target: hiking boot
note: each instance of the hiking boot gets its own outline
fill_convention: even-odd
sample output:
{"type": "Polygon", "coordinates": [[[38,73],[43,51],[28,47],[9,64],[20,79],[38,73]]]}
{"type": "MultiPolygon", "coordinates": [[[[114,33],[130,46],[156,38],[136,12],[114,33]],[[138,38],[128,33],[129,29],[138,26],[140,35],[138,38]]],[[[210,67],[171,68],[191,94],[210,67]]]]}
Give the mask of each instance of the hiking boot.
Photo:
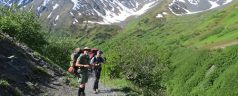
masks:
{"type": "Polygon", "coordinates": [[[79,95],[81,96],[85,96],[85,93],[83,92],[79,95]]]}
{"type": "Polygon", "coordinates": [[[96,94],[100,91],[97,89],[92,91],[94,92],[92,93],[96,94]]]}
{"type": "Polygon", "coordinates": [[[93,92],[95,95],[97,93],[94,89],[93,92]]]}
{"type": "Polygon", "coordinates": [[[97,94],[99,91],[97,88],[96,90],[97,94]]]}

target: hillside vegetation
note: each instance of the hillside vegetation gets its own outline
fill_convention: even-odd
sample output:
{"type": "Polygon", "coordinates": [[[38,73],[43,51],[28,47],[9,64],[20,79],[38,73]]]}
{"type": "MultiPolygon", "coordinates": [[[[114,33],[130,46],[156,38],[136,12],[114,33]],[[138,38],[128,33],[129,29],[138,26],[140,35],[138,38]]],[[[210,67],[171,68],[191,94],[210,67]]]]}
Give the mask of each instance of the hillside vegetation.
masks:
{"type": "MultiPolygon", "coordinates": [[[[115,80],[111,82],[115,85],[123,85],[125,88],[129,86],[136,91],[140,94],[157,96],[158,95],[181,96],[195,95],[222,96],[234,96],[238,95],[238,86],[236,86],[238,73],[235,69],[238,67],[237,56],[238,46],[234,46],[223,49],[209,49],[223,42],[227,43],[235,41],[238,39],[238,10],[237,12],[238,1],[235,1],[227,6],[226,7],[197,14],[193,15],[178,16],[174,16],[170,14],[165,16],[165,18],[154,18],[157,14],[164,11],[168,12],[167,6],[162,5],[167,5],[167,1],[164,2],[143,16],[129,23],[127,27],[117,36],[110,41],[103,44],[99,47],[104,50],[108,61],[107,62],[105,73],[115,80]],[[137,88],[131,87],[131,83],[139,87],[137,88]],[[128,84],[123,84],[125,80],[131,82],[128,84]],[[115,84],[116,81],[119,84],[115,84]]],[[[109,79],[109,76],[104,78],[109,79]]]]}
{"type": "MultiPolygon", "coordinates": [[[[0,8],[0,41],[4,41],[6,36],[10,36],[12,40],[11,43],[19,45],[26,45],[32,49],[27,49],[28,51],[33,52],[36,57],[42,58],[49,63],[53,64],[53,63],[58,65],[65,70],[69,67],[70,55],[74,48],[79,47],[99,45],[112,38],[112,36],[116,35],[121,28],[117,26],[113,26],[107,25],[103,26],[97,25],[91,25],[85,24],[79,27],[79,29],[72,30],[62,28],[55,30],[48,30],[35,14],[30,10],[23,10],[19,9],[15,6],[9,8],[0,8]]],[[[77,78],[71,80],[70,85],[74,86],[78,86],[77,78]]],[[[5,80],[5,77],[0,80],[2,84],[6,85],[10,80],[5,80]]],[[[73,76],[68,74],[64,74],[64,78],[74,78],[73,76]]],[[[8,47],[4,45],[0,46],[7,49],[11,49],[13,47],[8,47]]],[[[2,64],[8,65],[4,61],[2,64]]],[[[4,72],[6,70],[1,70],[4,72]]],[[[1,58],[2,53],[0,57],[1,58]]]]}
{"type": "MultiPolygon", "coordinates": [[[[224,49],[212,49],[221,44],[227,44],[238,40],[238,9],[237,11],[238,1],[236,1],[223,8],[213,10],[193,15],[175,16],[170,13],[163,18],[154,18],[159,13],[164,12],[169,12],[166,5],[168,5],[169,1],[164,0],[160,5],[154,8],[144,15],[130,22],[123,30],[116,26],[83,25],[77,29],[70,29],[64,28],[48,32],[49,31],[43,28],[37,18],[31,13],[26,13],[12,9],[8,10],[1,8],[0,15],[0,27],[1,31],[8,34],[17,40],[26,44],[65,69],[68,67],[69,59],[70,54],[75,47],[82,47],[87,46],[92,47],[96,47],[104,51],[104,56],[107,57],[107,63],[103,66],[102,79],[104,83],[122,88],[125,88],[122,90],[133,91],[131,95],[159,96],[157,95],[182,96],[204,95],[209,96],[234,96],[238,95],[238,84],[238,73],[236,70],[238,66],[238,46],[236,45],[227,47],[224,49]]],[[[0,86],[9,86],[8,81],[4,80],[0,80],[0,86]]]]}

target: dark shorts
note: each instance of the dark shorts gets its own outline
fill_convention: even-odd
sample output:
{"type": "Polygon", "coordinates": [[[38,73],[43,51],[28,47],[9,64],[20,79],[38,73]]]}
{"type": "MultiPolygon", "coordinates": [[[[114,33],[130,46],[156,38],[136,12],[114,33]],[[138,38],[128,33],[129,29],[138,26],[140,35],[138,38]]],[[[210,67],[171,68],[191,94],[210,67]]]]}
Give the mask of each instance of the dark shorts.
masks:
{"type": "Polygon", "coordinates": [[[78,81],[80,84],[84,84],[87,83],[88,79],[88,70],[84,69],[85,70],[79,69],[77,71],[79,75],[78,81]]]}

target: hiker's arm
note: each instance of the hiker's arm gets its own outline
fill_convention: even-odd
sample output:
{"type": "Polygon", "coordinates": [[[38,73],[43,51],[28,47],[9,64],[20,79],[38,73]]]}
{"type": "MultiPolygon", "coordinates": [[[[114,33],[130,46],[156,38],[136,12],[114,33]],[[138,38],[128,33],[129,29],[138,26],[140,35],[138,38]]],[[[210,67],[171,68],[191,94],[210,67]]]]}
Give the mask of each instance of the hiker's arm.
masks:
{"type": "Polygon", "coordinates": [[[90,65],[80,64],[80,60],[82,60],[82,56],[79,56],[76,62],[75,66],[78,67],[88,67],[90,65]]]}
{"type": "Polygon", "coordinates": [[[75,66],[78,67],[84,67],[83,64],[80,64],[79,61],[78,59],[75,66]]]}
{"type": "Polygon", "coordinates": [[[84,65],[86,64],[80,64],[78,59],[75,66],[78,67],[90,67],[90,65],[88,64],[84,65]]]}

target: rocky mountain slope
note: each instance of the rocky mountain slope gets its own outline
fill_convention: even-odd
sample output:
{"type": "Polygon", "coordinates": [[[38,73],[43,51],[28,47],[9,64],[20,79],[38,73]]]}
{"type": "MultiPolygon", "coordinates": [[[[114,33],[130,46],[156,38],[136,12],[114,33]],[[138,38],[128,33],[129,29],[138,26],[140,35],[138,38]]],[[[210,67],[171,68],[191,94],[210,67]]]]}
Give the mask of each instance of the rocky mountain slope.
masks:
{"type": "Polygon", "coordinates": [[[48,22],[49,24],[54,26],[59,25],[75,25],[75,24],[80,22],[81,23],[87,21],[89,21],[89,23],[110,24],[114,23],[118,23],[125,20],[127,18],[134,15],[140,15],[142,14],[152,7],[157,4],[158,0],[0,0],[0,5],[6,6],[9,7],[13,5],[14,3],[23,8],[31,9],[35,11],[43,20],[48,22]]]}
{"type": "Polygon", "coordinates": [[[68,87],[64,82],[65,80],[63,79],[64,71],[57,66],[46,62],[43,58],[40,57],[30,49],[27,47],[19,43],[16,44],[12,41],[8,39],[4,36],[0,34],[0,69],[1,67],[0,74],[0,95],[8,96],[23,95],[31,95],[42,94],[42,95],[51,93],[50,90],[52,90],[58,87],[59,86],[68,87]]]}
{"type": "Polygon", "coordinates": [[[227,4],[233,1],[234,0],[173,0],[173,1],[169,6],[169,8],[174,14],[179,15],[188,14],[192,14],[201,12],[213,9],[227,4]]]}

